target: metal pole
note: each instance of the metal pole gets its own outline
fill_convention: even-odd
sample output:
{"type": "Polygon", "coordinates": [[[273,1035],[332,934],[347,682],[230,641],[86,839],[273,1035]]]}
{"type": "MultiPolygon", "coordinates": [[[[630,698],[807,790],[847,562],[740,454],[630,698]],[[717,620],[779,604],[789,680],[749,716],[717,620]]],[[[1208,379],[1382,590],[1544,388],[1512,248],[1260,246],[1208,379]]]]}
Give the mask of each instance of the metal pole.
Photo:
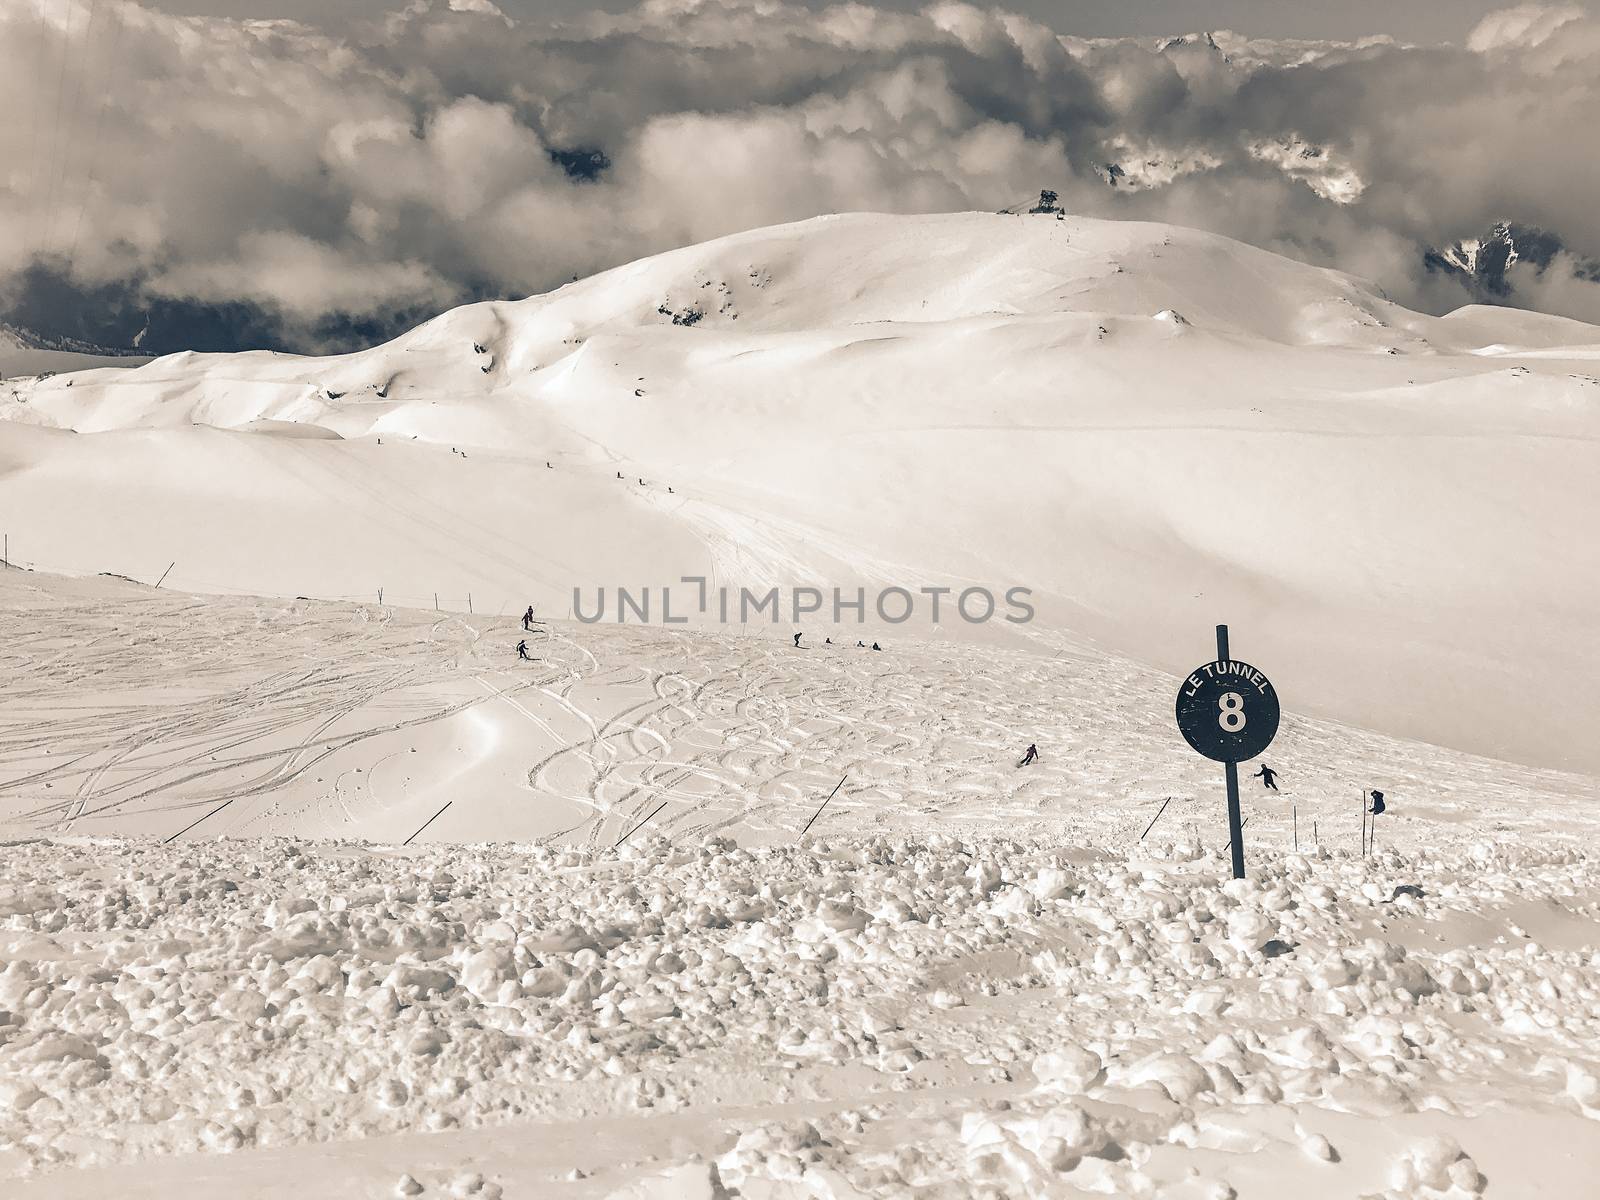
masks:
{"type": "Polygon", "coordinates": [[[1298,853],[1298,835],[1297,812],[1297,801],[1291,800],[1292,811],[1294,850],[1298,853]]]}
{"type": "Polygon", "coordinates": [[[159,588],[175,564],[175,561],[169,564],[169,566],[162,574],[154,587],[159,588]]]}
{"type": "Polygon", "coordinates": [[[1367,851],[1366,795],[1366,792],[1364,789],[1361,796],[1361,855],[1365,858],[1367,851]]]}
{"type": "MultiPolygon", "coordinates": [[[[1228,811],[1232,873],[1235,879],[1245,878],[1245,868],[1237,764],[1231,761],[1224,764],[1228,811]]],[[[1228,626],[1219,624],[1216,628],[1218,661],[1229,661],[1228,626]]]]}

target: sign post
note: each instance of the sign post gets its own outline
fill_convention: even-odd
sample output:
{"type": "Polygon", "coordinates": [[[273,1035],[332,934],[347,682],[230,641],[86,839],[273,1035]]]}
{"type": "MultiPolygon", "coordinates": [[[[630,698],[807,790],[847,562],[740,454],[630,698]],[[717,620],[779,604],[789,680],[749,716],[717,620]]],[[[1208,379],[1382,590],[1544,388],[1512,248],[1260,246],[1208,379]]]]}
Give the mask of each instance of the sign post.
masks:
{"type": "Polygon", "coordinates": [[[1183,683],[1176,701],[1176,717],[1180,732],[1191,747],[1205,757],[1224,763],[1232,871],[1234,878],[1244,878],[1245,872],[1237,763],[1259,756],[1274,739],[1280,720],[1279,702],[1271,682],[1256,667],[1230,658],[1227,625],[1216,626],[1217,659],[1195,669],[1183,683]]]}

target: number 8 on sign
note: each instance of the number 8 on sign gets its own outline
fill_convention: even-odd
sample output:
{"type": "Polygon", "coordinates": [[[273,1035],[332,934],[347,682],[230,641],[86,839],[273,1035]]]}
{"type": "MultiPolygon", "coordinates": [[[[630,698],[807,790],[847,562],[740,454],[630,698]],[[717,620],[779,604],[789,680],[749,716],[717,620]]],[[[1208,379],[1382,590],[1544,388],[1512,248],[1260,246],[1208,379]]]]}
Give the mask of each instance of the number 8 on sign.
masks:
{"type": "Polygon", "coordinates": [[[1201,754],[1216,761],[1238,763],[1258,756],[1272,742],[1280,721],[1279,701],[1271,682],[1255,666],[1234,660],[1222,659],[1200,666],[1184,681],[1176,701],[1177,725],[1188,744],[1201,754]]]}
{"type": "Polygon", "coordinates": [[[1219,699],[1220,716],[1219,721],[1221,728],[1231,733],[1236,733],[1245,727],[1247,720],[1244,711],[1244,701],[1242,695],[1236,692],[1226,692],[1219,699]]]}

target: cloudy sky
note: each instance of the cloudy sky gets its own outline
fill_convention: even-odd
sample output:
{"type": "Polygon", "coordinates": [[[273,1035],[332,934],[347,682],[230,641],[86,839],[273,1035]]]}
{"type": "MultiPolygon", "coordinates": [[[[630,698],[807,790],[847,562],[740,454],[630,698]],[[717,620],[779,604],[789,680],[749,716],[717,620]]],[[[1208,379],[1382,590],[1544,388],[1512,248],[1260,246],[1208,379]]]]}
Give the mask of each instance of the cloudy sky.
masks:
{"type": "Polygon", "coordinates": [[[1421,249],[1480,234],[1501,218],[1557,232],[1568,252],[1517,281],[1517,302],[1600,322],[1600,285],[1584,276],[1599,254],[1600,21],[1583,5],[1500,7],[1474,0],[1269,0],[839,4],[714,0],[579,3],[575,0],[339,0],[7,0],[0,8],[0,107],[17,118],[0,123],[0,320],[96,340],[127,340],[147,326],[155,348],[273,345],[310,349],[357,345],[466,299],[535,292],[625,260],[731,231],[830,211],[996,209],[1053,187],[1072,211],[1197,225],[1373,279],[1399,300],[1439,312],[1464,301],[1460,285],[1424,270],[1421,249]],[[1216,32],[1171,46],[1159,35],[1216,32]]]}

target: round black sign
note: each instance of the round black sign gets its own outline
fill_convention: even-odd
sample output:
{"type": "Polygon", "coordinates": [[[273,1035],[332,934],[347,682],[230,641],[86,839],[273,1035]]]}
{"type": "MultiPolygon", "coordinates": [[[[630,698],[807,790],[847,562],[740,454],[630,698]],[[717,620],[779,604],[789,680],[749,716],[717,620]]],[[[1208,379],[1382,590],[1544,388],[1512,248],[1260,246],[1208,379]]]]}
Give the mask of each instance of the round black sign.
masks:
{"type": "Polygon", "coordinates": [[[1279,702],[1271,682],[1255,667],[1239,661],[1213,661],[1198,668],[1182,683],[1176,704],[1176,716],[1180,731],[1190,746],[1205,757],[1222,762],[1239,762],[1256,757],[1273,741],[1280,721],[1279,702]]]}

